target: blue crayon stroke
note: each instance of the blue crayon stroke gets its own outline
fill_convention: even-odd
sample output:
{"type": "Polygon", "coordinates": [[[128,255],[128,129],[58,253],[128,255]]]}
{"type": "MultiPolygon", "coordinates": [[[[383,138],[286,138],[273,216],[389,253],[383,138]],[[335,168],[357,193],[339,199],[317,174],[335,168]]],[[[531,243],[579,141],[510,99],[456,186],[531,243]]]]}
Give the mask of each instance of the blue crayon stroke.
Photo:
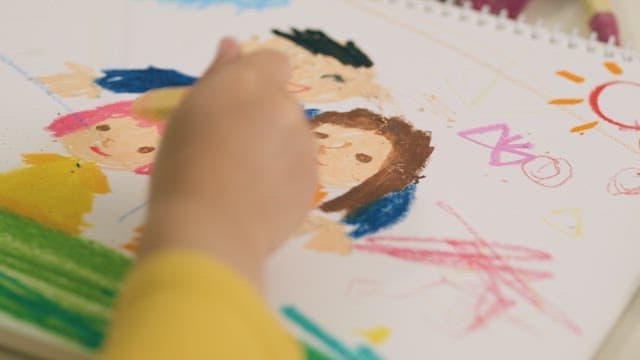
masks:
{"type": "Polygon", "coordinates": [[[145,69],[112,69],[102,70],[105,75],[93,81],[100,87],[115,93],[143,93],[149,90],[166,87],[184,86],[188,86],[192,85],[196,82],[197,78],[189,75],[183,74],[175,70],[169,69],[162,69],[151,66],[145,69]]]}
{"type": "Polygon", "coordinates": [[[341,360],[380,360],[383,359],[374,352],[371,348],[365,345],[358,346],[355,351],[351,351],[345,344],[335,337],[331,335],[293,306],[287,305],[280,308],[283,315],[311,336],[328,348],[337,355],[339,355],[341,360]]]}
{"type": "Polygon", "coordinates": [[[306,108],[308,109],[304,109],[304,111],[305,115],[308,120],[311,120],[321,112],[321,110],[316,108],[306,108]]]}
{"type": "Polygon", "coordinates": [[[281,7],[289,4],[291,0],[157,0],[162,3],[175,3],[181,6],[188,7],[186,6],[202,9],[213,5],[217,5],[227,3],[235,5],[239,11],[253,9],[262,10],[271,7],[281,7]]]}
{"type": "Polygon", "coordinates": [[[148,205],[148,201],[145,201],[145,202],[128,211],[119,217],[118,216],[117,222],[120,223],[121,223],[129,217],[139,211],[146,207],[148,205]]]}
{"type": "Polygon", "coordinates": [[[391,193],[357,210],[343,219],[342,223],[356,226],[349,234],[354,239],[368,235],[389,227],[399,222],[408,214],[410,207],[415,197],[416,189],[416,184],[410,184],[400,191],[391,193]]]}

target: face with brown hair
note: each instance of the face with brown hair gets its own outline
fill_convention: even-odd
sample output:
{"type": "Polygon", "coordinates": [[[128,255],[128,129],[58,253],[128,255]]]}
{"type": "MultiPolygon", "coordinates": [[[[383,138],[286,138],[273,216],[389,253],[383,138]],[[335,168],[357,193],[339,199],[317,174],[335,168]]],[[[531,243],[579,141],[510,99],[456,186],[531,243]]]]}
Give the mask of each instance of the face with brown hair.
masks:
{"type": "Polygon", "coordinates": [[[327,188],[347,189],[359,184],[379,171],[392,149],[392,144],[387,138],[372,131],[354,128],[346,128],[342,126],[333,124],[322,124],[314,129],[314,134],[319,145],[317,159],[319,169],[320,183],[327,188]]]}
{"type": "Polygon", "coordinates": [[[430,145],[431,134],[414,128],[404,120],[398,117],[386,118],[364,109],[357,109],[346,113],[336,112],[326,112],[315,117],[312,121],[313,132],[319,144],[317,160],[319,167],[320,181],[323,186],[334,189],[349,189],[345,194],[322,204],[320,208],[326,212],[343,211],[349,213],[392,192],[399,191],[408,185],[417,181],[433,149],[430,145]]]}

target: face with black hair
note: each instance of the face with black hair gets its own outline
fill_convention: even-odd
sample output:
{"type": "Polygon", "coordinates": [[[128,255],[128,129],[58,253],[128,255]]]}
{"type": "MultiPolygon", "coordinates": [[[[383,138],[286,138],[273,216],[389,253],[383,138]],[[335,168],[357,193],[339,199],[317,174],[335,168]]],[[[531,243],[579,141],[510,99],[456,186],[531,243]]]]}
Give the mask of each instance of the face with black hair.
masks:
{"type": "Polygon", "coordinates": [[[372,63],[367,56],[358,50],[353,43],[348,42],[343,46],[324,36],[316,36],[312,33],[308,37],[295,41],[285,36],[277,35],[265,41],[260,41],[256,39],[243,43],[243,50],[250,51],[266,48],[278,50],[287,54],[290,60],[292,71],[292,77],[288,84],[288,90],[293,93],[302,103],[322,103],[335,102],[359,97],[370,98],[376,98],[381,97],[382,90],[375,80],[375,73],[372,67],[372,63]]]}

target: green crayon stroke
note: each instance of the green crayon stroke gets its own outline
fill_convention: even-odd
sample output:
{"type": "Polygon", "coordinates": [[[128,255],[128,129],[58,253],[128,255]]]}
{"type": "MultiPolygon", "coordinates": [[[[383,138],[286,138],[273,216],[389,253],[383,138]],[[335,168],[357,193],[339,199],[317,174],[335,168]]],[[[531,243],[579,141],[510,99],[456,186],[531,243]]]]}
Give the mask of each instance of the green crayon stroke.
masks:
{"type": "MultiPolygon", "coordinates": [[[[338,356],[336,359],[345,360],[382,360],[372,349],[365,345],[360,345],[353,351],[348,348],[346,344],[336,337],[332,335],[300,311],[294,306],[290,305],[286,305],[281,308],[281,313],[290,321],[302,329],[309,335],[329,349],[338,356]]],[[[301,342],[305,351],[306,360],[316,360],[333,359],[305,342],[301,342]]]]}
{"type": "Polygon", "coordinates": [[[16,318],[30,323],[57,335],[95,350],[100,344],[111,313],[119,285],[133,262],[130,258],[116,250],[83,238],[71,236],[0,208],[0,310],[16,318]]]}

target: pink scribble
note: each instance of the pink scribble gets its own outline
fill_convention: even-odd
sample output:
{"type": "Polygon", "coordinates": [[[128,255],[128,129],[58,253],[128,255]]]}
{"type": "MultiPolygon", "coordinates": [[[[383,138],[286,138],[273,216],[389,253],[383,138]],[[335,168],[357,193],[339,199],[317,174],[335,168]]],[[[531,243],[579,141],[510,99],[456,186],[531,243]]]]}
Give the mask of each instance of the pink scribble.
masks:
{"type": "Polygon", "coordinates": [[[520,135],[510,135],[510,130],[507,124],[501,123],[465,130],[458,133],[458,135],[469,141],[486,148],[491,149],[490,160],[489,164],[493,166],[504,166],[520,164],[529,161],[537,156],[521,150],[524,149],[530,149],[534,146],[530,143],[514,143],[524,137],[520,135]],[[501,131],[498,141],[494,144],[488,144],[474,138],[473,135],[485,134],[486,133],[501,131]],[[519,159],[502,162],[501,157],[502,153],[507,153],[519,156],[519,159]]]}
{"type": "Polygon", "coordinates": [[[624,195],[631,196],[636,195],[640,195],[640,168],[634,168],[630,167],[621,170],[613,176],[607,186],[607,190],[610,194],[615,196],[624,195]]]}
{"type": "MultiPolygon", "coordinates": [[[[553,259],[549,253],[522,246],[490,243],[477,233],[455,210],[445,203],[437,202],[438,207],[457,219],[471,235],[471,239],[435,238],[431,237],[421,238],[382,236],[369,237],[362,243],[354,243],[353,250],[386,255],[408,261],[434,266],[439,266],[478,273],[482,280],[482,287],[476,296],[474,316],[466,331],[470,332],[482,328],[492,319],[504,314],[520,300],[539,310],[575,334],[581,334],[580,328],[558,309],[546,301],[531,288],[531,281],[550,279],[553,275],[548,272],[510,265],[512,261],[527,262],[544,262],[553,259]]],[[[376,291],[374,286],[370,291],[376,291]]]]}
{"type": "Polygon", "coordinates": [[[567,160],[560,158],[556,158],[543,155],[541,156],[537,156],[521,164],[521,168],[526,177],[537,184],[545,187],[554,188],[560,187],[569,181],[573,176],[573,170],[572,166],[567,160]]]}

